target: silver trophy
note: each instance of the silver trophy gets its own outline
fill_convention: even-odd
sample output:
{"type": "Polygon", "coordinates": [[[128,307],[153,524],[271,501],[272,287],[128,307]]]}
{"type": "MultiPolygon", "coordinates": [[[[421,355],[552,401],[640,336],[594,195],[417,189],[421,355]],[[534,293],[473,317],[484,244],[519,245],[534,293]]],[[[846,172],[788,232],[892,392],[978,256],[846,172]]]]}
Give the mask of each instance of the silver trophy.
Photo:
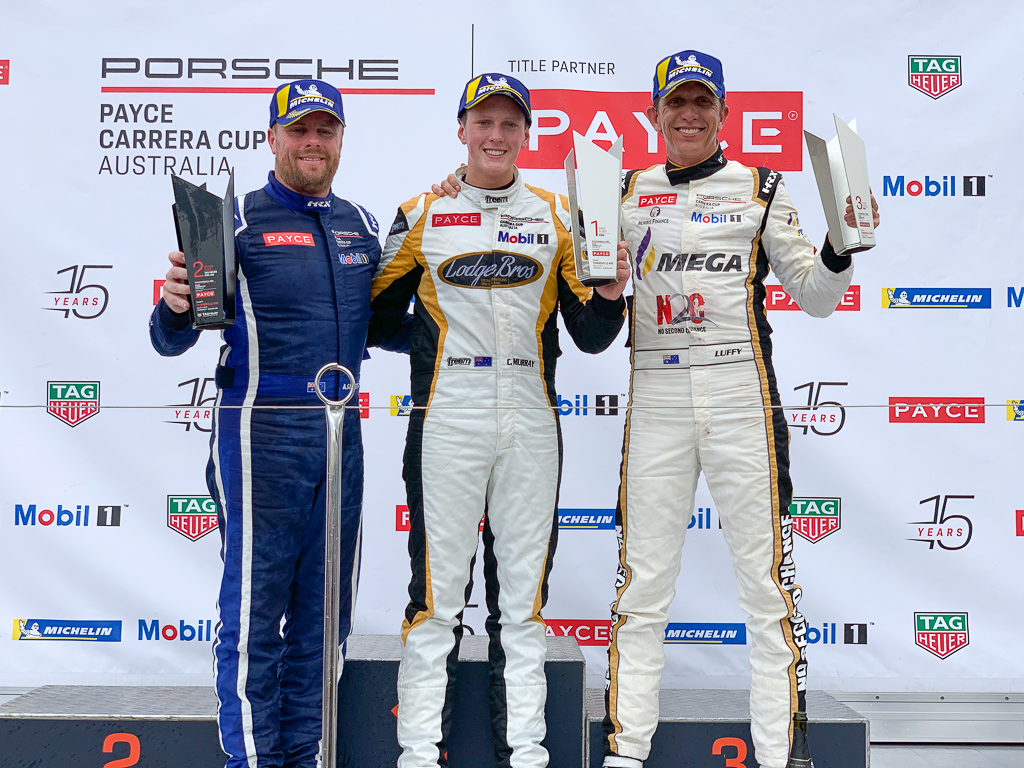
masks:
{"type": "Polygon", "coordinates": [[[617,282],[617,246],[620,236],[620,212],[622,168],[622,136],[618,138],[609,151],[605,151],[574,131],[574,149],[568,153],[565,162],[568,189],[569,207],[577,276],[585,286],[598,286],[617,282]],[[581,204],[586,206],[586,217],[581,210],[581,204]]]}
{"type": "Polygon", "coordinates": [[[856,133],[856,120],[848,125],[834,114],[837,136],[828,142],[804,130],[804,134],[828,225],[829,238],[836,253],[854,253],[870,249],[876,245],[874,230],[873,216],[864,142],[856,133]],[[844,218],[847,196],[852,201],[857,226],[848,226],[844,218]]]}

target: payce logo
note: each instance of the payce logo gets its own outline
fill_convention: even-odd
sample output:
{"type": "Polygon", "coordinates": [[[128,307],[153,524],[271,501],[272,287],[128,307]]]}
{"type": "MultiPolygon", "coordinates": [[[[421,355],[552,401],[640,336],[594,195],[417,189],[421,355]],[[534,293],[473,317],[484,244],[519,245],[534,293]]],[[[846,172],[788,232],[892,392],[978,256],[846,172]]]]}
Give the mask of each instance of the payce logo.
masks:
{"type": "Polygon", "coordinates": [[[941,659],[946,658],[969,644],[968,613],[922,613],[914,612],[915,630],[915,644],[941,659]]]}
{"type": "MultiPolygon", "coordinates": [[[[14,504],[14,517],[16,526],[27,526],[84,527],[90,526],[90,506],[80,504],[73,508],[66,508],[58,504],[55,511],[50,508],[37,509],[37,504],[14,504]]],[[[120,527],[122,505],[98,505],[92,523],[94,527],[120,527]]]]}
{"type": "Polygon", "coordinates": [[[915,537],[906,540],[927,543],[929,550],[934,550],[936,543],[941,549],[953,551],[961,550],[969,544],[973,534],[973,525],[971,519],[962,514],[947,514],[947,506],[950,500],[958,499],[963,500],[976,498],[972,495],[937,495],[920,501],[921,505],[929,504],[933,505],[933,514],[931,520],[908,523],[912,527],[915,537]]]}
{"type": "Polygon", "coordinates": [[[921,398],[889,397],[889,423],[943,423],[954,424],[985,423],[984,398],[974,397],[952,398],[921,398]]]}
{"type": "MultiPolygon", "coordinates": [[[[647,119],[646,110],[651,104],[651,92],[608,92],[561,89],[531,89],[532,123],[528,148],[521,153],[517,161],[519,168],[562,170],[566,156],[572,147],[574,130],[598,145],[606,142],[609,148],[619,136],[623,137],[623,168],[642,168],[664,163],[664,140],[647,119]]],[[[769,166],[778,171],[802,171],[803,138],[802,132],[803,92],[751,92],[733,91],[728,94],[730,117],[719,137],[727,158],[751,166],[769,166]]]]}
{"type": "Polygon", "coordinates": [[[570,637],[576,640],[580,646],[608,646],[610,641],[611,620],[584,619],[545,619],[547,637],[570,637]]]}
{"type": "Polygon", "coordinates": [[[112,269],[114,265],[90,265],[73,265],[56,271],[58,275],[70,272],[68,290],[47,292],[53,297],[44,309],[63,313],[65,320],[73,314],[78,319],[94,319],[102,315],[107,307],[109,299],[109,291],[104,285],[97,283],[84,284],[87,270],[112,269]]]}
{"type": "MultiPolygon", "coordinates": [[[[797,311],[801,310],[795,299],[790,296],[781,285],[765,285],[766,295],[765,306],[766,310],[781,311],[797,311]]],[[[859,285],[851,285],[844,294],[836,307],[836,311],[860,311],[860,297],[861,291],[859,285]]]]}

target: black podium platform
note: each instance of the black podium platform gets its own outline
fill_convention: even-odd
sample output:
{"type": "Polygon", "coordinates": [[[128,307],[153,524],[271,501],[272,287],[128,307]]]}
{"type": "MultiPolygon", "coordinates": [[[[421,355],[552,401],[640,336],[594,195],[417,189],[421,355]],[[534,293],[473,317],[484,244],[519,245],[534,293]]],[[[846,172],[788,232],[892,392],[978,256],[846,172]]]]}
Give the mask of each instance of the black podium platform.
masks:
{"type": "MultiPolygon", "coordinates": [[[[754,751],[750,736],[748,690],[673,690],[661,690],[659,725],[653,738],[651,755],[644,763],[645,768],[700,768],[729,765],[755,767],[754,751]]],[[[869,764],[869,732],[867,719],[823,691],[808,691],[806,696],[808,720],[808,737],[815,768],[867,768],[869,764]]],[[[602,722],[606,711],[603,689],[588,689],[586,698],[590,746],[589,768],[601,768],[604,752],[602,722]]]]}
{"type": "MultiPolygon", "coordinates": [[[[210,687],[44,686],[0,704],[0,768],[222,768],[225,760],[217,737],[215,695],[210,687]]],[[[351,638],[340,688],[339,768],[394,768],[399,752],[396,735],[397,673],[402,646],[397,636],[355,636],[351,638]]],[[[746,691],[664,691],[661,695],[661,719],[646,768],[702,768],[732,765],[754,768],[746,691]]],[[[585,689],[585,661],[574,639],[549,637],[546,667],[549,694],[546,711],[551,768],[582,768],[600,766],[603,754],[601,723],[604,713],[603,690],[585,689]]],[[[450,768],[487,768],[495,764],[490,728],[485,637],[466,637],[462,647],[449,752],[450,768]]],[[[868,768],[868,720],[821,691],[808,693],[809,737],[817,768],[868,768]]]]}

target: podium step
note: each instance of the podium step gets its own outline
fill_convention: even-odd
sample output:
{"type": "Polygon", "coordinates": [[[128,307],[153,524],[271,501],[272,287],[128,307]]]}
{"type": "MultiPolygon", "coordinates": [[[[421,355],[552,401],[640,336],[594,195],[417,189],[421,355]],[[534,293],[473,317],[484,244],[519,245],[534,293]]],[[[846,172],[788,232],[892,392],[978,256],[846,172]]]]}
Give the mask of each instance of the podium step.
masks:
{"type": "MultiPolygon", "coordinates": [[[[750,736],[749,695],[746,690],[677,690],[663,689],[660,693],[660,714],[658,728],[652,740],[652,752],[644,764],[644,768],[701,768],[729,765],[755,768],[754,751],[750,736]]],[[[808,720],[808,738],[815,768],[868,768],[870,747],[868,720],[825,692],[808,690],[806,697],[808,720]]],[[[586,700],[590,748],[589,768],[600,768],[604,754],[603,721],[606,711],[603,689],[587,689],[586,700]]]]}
{"type": "MultiPolygon", "coordinates": [[[[139,764],[151,768],[223,768],[225,757],[219,745],[216,722],[217,700],[211,687],[44,686],[0,704],[0,767],[65,768],[72,766],[103,766],[113,761],[122,766],[139,764]]],[[[354,636],[349,639],[345,666],[339,690],[339,768],[394,768],[399,752],[396,733],[397,673],[402,647],[398,636],[354,636]]],[[[549,695],[546,712],[548,733],[545,743],[551,755],[551,766],[583,768],[586,728],[584,716],[585,660],[574,639],[549,637],[546,665],[549,695]]],[[[488,702],[487,638],[470,636],[463,639],[456,689],[453,728],[449,745],[450,768],[480,768],[495,763],[488,702]]]]}

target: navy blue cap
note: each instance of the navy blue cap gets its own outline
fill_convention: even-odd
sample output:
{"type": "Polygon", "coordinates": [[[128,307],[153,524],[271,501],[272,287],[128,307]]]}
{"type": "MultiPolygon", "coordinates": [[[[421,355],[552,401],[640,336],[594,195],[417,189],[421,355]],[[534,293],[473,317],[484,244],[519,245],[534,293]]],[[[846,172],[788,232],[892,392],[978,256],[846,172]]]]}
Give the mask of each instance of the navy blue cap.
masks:
{"type": "Polygon", "coordinates": [[[283,84],[277,88],[270,102],[270,127],[276,123],[287,126],[309,113],[319,111],[334,115],[344,127],[345,123],[341,95],[337,89],[322,80],[305,79],[283,84]]]}
{"type": "Polygon", "coordinates": [[[501,95],[511,98],[524,112],[528,125],[532,125],[532,117],[529,90],[518,80],[510,76],[497,73],[485,73],[469,81],[463,90],[457,115],[461,118],[464,111],[475,106],[488,97],[494,95],[501,95]]]}
{"type": "Polygon", "coordinates": [[[722,98],[726,95],[721,61],[713,56],[692,50],[685,50],[667,57],[660,61],[656,68],[653,83],[652,99],[662,98],[684,82],[693,81],[700,82],[707,86],[717,97],[722,98]]]}

